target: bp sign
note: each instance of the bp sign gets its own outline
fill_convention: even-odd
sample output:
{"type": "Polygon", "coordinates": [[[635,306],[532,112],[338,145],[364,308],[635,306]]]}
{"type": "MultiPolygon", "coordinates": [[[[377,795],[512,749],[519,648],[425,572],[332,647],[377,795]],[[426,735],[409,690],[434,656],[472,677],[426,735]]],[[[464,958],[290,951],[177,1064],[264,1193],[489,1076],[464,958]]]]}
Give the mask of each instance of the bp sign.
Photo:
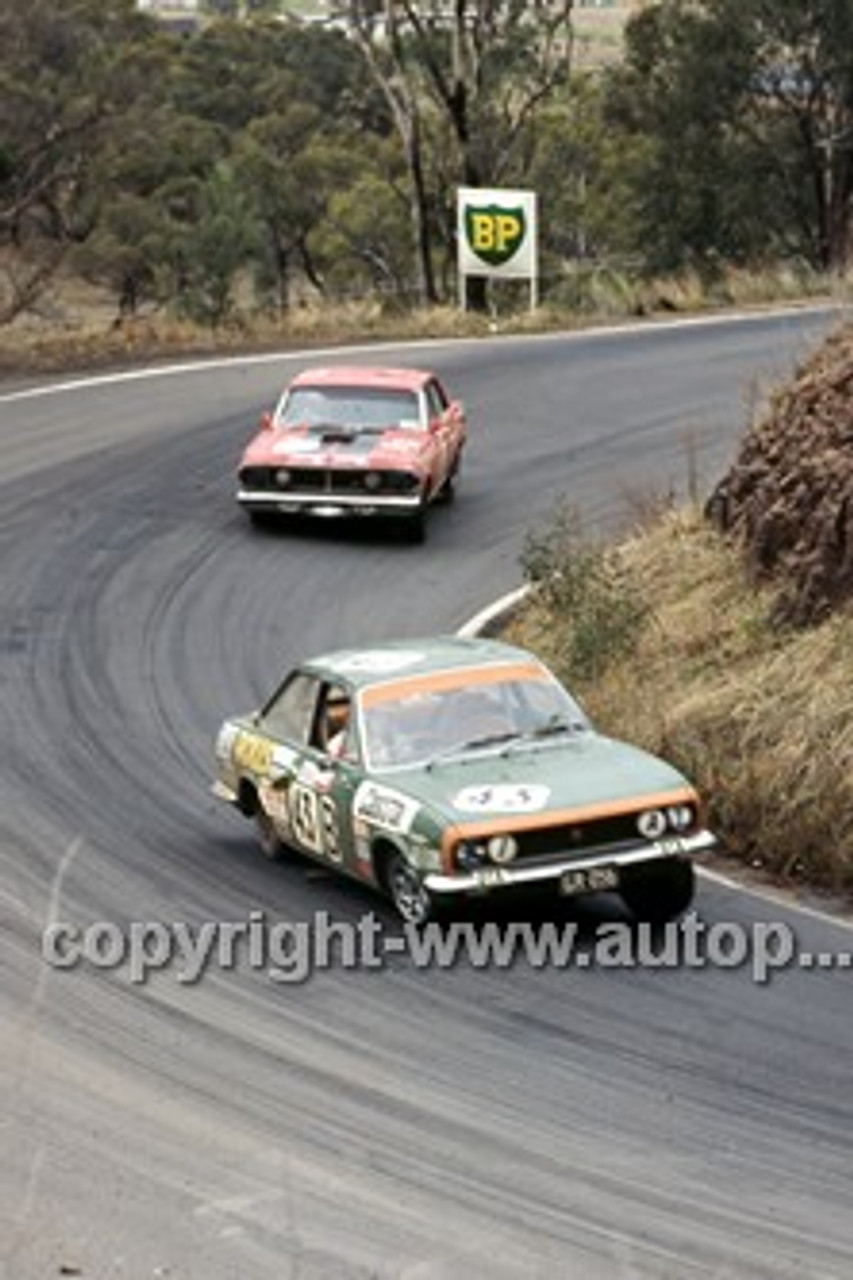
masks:
{"type": "Polygon", "coordinates": [[[531,191],[473,188],[460,188],[458,192],[457,225],[458,263],[461,300],[465,306],[466,276],[485,276],[495,278],[528,278],[531,283],[531,303],[535,306],[537,277],[537,216],[536,193],[531,191]]]}
{"type": "Polygon", "coordinates": [[[522,245],[527,228],[526,214],[522,206],[511,208],[495,204],[480,206],[469,204],[465,207],[464,230],[471,252],[481,261],[491,267],[501,266],[509,261],[522,245]]]}

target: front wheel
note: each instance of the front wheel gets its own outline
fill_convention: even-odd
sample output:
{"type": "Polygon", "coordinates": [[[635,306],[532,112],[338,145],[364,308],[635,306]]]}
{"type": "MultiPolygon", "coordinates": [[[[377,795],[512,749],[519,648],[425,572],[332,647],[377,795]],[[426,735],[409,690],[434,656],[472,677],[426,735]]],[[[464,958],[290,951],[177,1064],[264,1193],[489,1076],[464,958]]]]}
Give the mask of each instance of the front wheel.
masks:
{"type": "Polygon", "coordinates": [[[695,893],[695,872],[692,862],[684,858],[668,858],[623,869],[619,890],[624,902],[637,919],[652,924],[661,924],[680,916],[689,906],[695,893]]]}
{"type": "Polygon", "coordinates": [[[255,529],[260,530],[270,530],[276,527],[277,523],[275,512],[264,508],[247,508],[246,513],[250,522],[255,529]]]}
{"type": "Polygon", "coordinates": [[[426,533],[426,511],[425,506],[420,506],[414,514],[401,517],[399,521],[399,529],[403,542],[412,545],[420,545],[425,541],[426,533]]]}
{"type": "Polygon", "coordinates": [[[385,879],[388,891],[397,913],[408,924],[420,925],[425,923],[435,915],[434,899],[418,874],[401,854],[395,853],[389,858],[385,871],[385,879]]]}

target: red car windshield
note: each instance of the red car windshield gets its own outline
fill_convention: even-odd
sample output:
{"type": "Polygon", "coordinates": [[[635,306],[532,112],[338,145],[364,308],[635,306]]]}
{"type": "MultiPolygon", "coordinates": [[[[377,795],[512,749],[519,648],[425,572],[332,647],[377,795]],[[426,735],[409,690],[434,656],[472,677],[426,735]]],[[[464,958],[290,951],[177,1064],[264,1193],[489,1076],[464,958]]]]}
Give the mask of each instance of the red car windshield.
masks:
{"type": "Polygon", "coordinates": [[[382,430],[390,428],[417,429],[422,425],[417,393],[401,390],[377,388],[327,387],[299,386],[287,392],[276,414],[276,425],[283,427],[333,427],[382,430]]]}

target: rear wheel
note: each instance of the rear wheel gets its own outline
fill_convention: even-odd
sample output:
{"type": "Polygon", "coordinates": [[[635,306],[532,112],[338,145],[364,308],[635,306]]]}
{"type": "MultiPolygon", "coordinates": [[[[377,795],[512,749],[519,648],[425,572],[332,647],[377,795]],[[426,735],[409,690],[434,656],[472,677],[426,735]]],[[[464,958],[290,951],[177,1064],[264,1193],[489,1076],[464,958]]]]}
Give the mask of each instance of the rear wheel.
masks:
{"type": "Polygon", "coordinates": [[[695,874],[693,865],[687,858],[669,858],[622,869],[619,891],[628,908],[637,919],[654,924],[666,923],[683,913],[690,906],[695,890],[695,874]]]}
{"type": "Polygon", "coordinates": [[[439,491],[438,500],[446,504],[453,502],[456,495],[456,487],[459,475],[459,463],[457,459],[439,491]]]}
{"type": "Polygon", "coordinates": [[[265,857],[273,861],[278,860],[284,856],[285,849],[270,817],[259,804],[254,816],[259,845],[265,857]]]}

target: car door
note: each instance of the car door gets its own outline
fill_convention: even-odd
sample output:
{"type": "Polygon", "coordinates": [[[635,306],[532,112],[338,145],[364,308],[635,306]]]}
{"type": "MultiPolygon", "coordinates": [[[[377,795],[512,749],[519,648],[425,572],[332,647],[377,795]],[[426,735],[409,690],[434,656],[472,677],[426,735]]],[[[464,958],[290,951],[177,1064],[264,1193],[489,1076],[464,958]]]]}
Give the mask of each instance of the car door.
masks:
{"type": "Polygon", "coordinates": [[[273,822],[283,842],[312,857],[346,870],[351,869],[353,848],[352,831],[352,799],[358,782],[358,768],[354,758],[338,758],[331,753],[323,729],[323,721],[332,684],[312,674],[302,673],[284,686],[281,692],[261,714],[261,724],[272,747],[269,778],[259,794],[261,803],[273,822]]]}
{"type": "Polygon", "coordinates": [[[455,458],[457,429],[445,394],[439,383],[434,379],[427,384],[425,391],[430,431],[434,443],[435,463],[432,480],[432,490],[435,494],[440,490],[450,472],[455,458]]]}

